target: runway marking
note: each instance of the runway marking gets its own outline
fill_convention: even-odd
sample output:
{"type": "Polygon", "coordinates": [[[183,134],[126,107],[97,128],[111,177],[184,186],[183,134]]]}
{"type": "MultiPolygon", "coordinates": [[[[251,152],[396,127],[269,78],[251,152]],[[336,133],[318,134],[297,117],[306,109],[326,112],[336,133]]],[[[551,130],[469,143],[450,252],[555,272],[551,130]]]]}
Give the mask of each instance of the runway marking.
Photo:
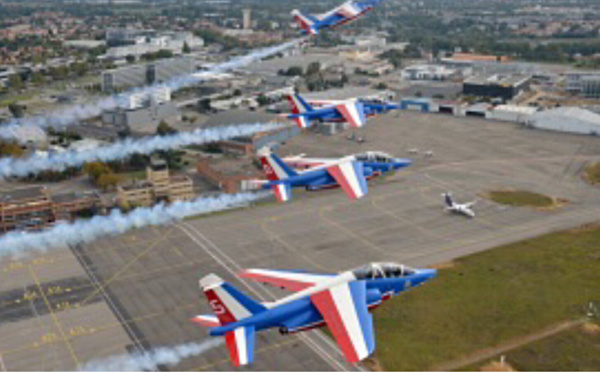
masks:
{"type": "Polygon", "coordinates": [[[59,320],[43,290],[40,283],[39,279],[36,274],[32,267],[33,266],[28,266],[29,270],[42,297],[54,322],[60,333],[63,340],[69,351],[72,358],[75,363],[78,369],[81,365],[81,364],[75,353],[73,348],[66,335],[59,320]]]}
{"type": "MultiPolygon", "coordinates": [[[[193,241],[218,262],[218,263],[251,292],[255,294],[260,299],[264,301],[266,300],[264,296],[242,279],[226,264],[185,228],[188,228],[194,232],[209,244],[235,267],[241,271],[241,267],[227,255],[217,247],[214,243],[209,240],[194,227],[185,222],[182,222],[175,225],[190,237],[193,241]]],[[[301,334],[298,335],[303,341],[329,364],[335,369],[345,370],[348,369],[334,359],[311,339],[305,334],[301,334]]],[[[264,287],[256,287],[260,288],[272,298],[275,298],[273,294],[264,287]]]]}
{"type": "Polygon", "coordinates": [[[118,271],[107,280],[102,283],[99,283],[99,287],[82,301],[80,301],[80,305],[83,306],[90,300],[97,295],[102,291],[111,283],[115,280],[123,273],[152,250],[160,243],[167,239],[173,232],[174,230],[172,229],[166,233],[156,240],[125,265],[118,271]]]}
{"type": "Polygon", "coordinates": [[[293,247],[281,237],[273,232],[267,228],[267,221],[263,221],[260,225],[262,230],[268,235],[278,242],[288,250],[294,254],[299,256],[314,266],[322,270],[326,270],[326,268],[322,265],[305,255],[300,253],[301,251],[293,247]]]}
{"type": "MultiPolygon", "coordinates": [[[[197,306],[196,302],[191,303],[172,308],[165,311],[157,312],[137,317],[122,321],[118,321],[101,326],[93,327],[94,331],[87,334],[71,335],[67,337],[68,340],[91,335],[96,335],[101,332],[117,327],[122,326],[120,327],[126,326],[131,323],[144,321],[155,318],[159,316],[168,314],[169,312],[197,306]]],[[[2,354],[7,355],[30,350],[37,349],[42,345],[35,342],[32,344],[23,346],[16,348],[4,350],[2,354]]]]}
{"type": "Polygon", "coordinates": [[[389,253],[387,252],[370,241],[357,234],[344,226],[325,215],[325,210],[332,210],[332,207],[323,207],[319,210],[319,214],[321,218],[330,224],[347,234],[362,242],[366,245],[382,253],[389,253]]]}
{"type": "Polygon", "coordinates": [[[400,217],[400,216],[378,205],[374,197],[371,201],[372,205],[378,210],[396,219],[429,236],[438,239],[442,240],[444,238],[440,235],[434,233],[429,230],[424,228],[418,224],[413,223],[409,218],[400,217]]]}

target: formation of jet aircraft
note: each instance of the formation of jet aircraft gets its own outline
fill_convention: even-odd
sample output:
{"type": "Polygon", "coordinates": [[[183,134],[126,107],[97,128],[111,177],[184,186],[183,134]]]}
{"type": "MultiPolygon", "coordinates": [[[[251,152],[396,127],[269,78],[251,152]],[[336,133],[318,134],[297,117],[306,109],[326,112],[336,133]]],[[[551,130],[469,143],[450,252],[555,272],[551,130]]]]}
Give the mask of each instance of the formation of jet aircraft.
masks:
{"type": "Polygon", "coordinates": [[[461,214],[470,218],[474,218],[475,214],[472,208],[476,201],[474,201],[462,204],[459,204],[454,201],[450,193],[444,193],[442,195],[444,199],[445,206],[445,210],[457,214],[461,214]]]}
{"type": "Polygon", "coordinates": [[[354,99],[331,101],[318,101],[313,103],[307,101],[297,93],[288,97],[293,114],[286,115],[287,118],[295,121],[299,128],[309,128],[313,122],[348,122],[352,128],[357,128],[363,127],[367,122],[367,118],[381,113],[400,108],[399,104],[377,100],[354,99]]]}
{"type": "Polygon", "coordinates": [[[302,33],[308,35],[317,35],[323,29],[336,27],[353,21],[371,10],[381,2],[381,0],[370,0],[358,1],[352,0],[346,2],[339,6],[323,14],[315,15],[305,14],[298,10],[292,11],[292,15],[302,29],[302,33]]]}
{"type": "Polygon", "coordinates": [[[278,328],[281,334],[295,333],[327,325],[348,363],[356,363],[369,356],[375,350],[375,342],[372,315],[368,312],[379,306],[389,298],[413,287],[421,285],[437,275],[437,271],[433,269],[415,269],[393,263],[372,263],[362,267],[336,274],[321,274],[286,270],[248,269],[241,273],[241,277],[282,288],[295,293],[271,303],[261,303],[251,298],[214,274],[209,275],[200,280],[200,285],[214,314],[197,316],[191,321],[203,326],[210,327],[210,336],[224,336],[233,366],[240,366],[252,363],[255,344],[256,332],[272,328],[278,328]]]}
{"type": "Polygon", "coordinates": [[[290,158],[288,163],[266,148],[259,150],[259,156],[267,177],[267,181],[256,181],[262,189],[272,189],[278,201],[282,202],[289,201],[292,196],[292,188],[301,187],[311,191],[335,187],[341,187],[350,199],[359,199],[368,193],[367,180],[375,176],[411,165],[412,161],[408,159],[398,159],[382,153],[370,153],[348,156],[338,159],[304,159],[303,164],[311,164],[303,170],[293,166],[301,163],[296,159],[290,158]]]}

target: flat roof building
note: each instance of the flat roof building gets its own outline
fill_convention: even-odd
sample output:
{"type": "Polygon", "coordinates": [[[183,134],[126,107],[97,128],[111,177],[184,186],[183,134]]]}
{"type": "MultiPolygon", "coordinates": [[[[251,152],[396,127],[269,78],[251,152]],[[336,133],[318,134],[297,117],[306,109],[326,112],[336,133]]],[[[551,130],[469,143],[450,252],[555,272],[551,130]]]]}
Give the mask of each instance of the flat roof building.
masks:
{"type": "Polygon", "coordinates": [[[51,195],[45,186],[35,186],[25,188],[12,190],[8,192],[0,194],[0,233],[16,230],[39,230],[47,227],[56,221],[63,220],[73,220],[76,215],[80,212],[93,209],[100,206],[100,199],[98,195],[94,193],[71,193],[55,195],[51,195]]]}
{"type": "Polygon", "coordinates": [[[191,178],[185,175],[179,175],[171,176],[166,162],[161,159],[152,159],[146,170],[146,181],[135,181],[129,185],[117,187],[117,200],[119,205],[124,208],[130,208],[140,206],[148,207],[160,201],[171,202],[194,199],[195,195],[191,178]]]}
{"type": "Polygon", "coordinates": [[[510,100],[519,95],[522,91],[529,90],[531,81],[531,76],[521,75],[504,75],[495,74],[491,75],[483,75],[475,76],[465,80],[463,84],[463,94],[469,96],[486,97],[501,98],[505,100],[510,100]]]}

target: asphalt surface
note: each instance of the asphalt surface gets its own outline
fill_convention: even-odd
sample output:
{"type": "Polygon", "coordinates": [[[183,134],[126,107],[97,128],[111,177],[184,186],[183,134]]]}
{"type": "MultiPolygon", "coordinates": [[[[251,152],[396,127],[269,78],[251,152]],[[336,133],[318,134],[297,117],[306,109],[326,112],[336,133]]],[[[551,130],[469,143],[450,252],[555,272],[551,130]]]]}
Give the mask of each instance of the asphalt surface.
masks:
{"type": "MultiPolygon", "coordinates": [[[[305,153],[315,157],[344,155],[367,150],[379,150],[403,157],[414,157],[414,165],[391,176],[370,182],[368,196],[356,202],[349,201],[339,189],[316,192],[294,191],[294,200],[287,204],[263,204],[247,209],[189,220],[166,227],[144,229],[105,239],[61,253],[77,260],[83,273],[71,273],[62,278],[87,276],[91,290],[80,289],[71,310],[57,313],[75,329],[82,314],[103,305],[110,313],[103,324],[94,318],[93,333],[68,334],[58,342],[40,346],[36,362],[22,363],[24,352],[13,351],[27,346],[35,336],[35,318],[52,326],[51,314],[0,323],[0,331],[18,326],[22,331],[15,341],[0,343],[0,355],[7,369],[51,369],[58,365],[54,360],[73,359],[64,344],[73,344],[73,353],[81,363],[99,356],[92,353],[94,344],[100,345],[119,331],[120,349],[139,350],[209,339],[207,330],[190,323],[189,317],[211,312],[198,287],[198,280],[212,271],[259,300],[266,301],[284,295],[281,291],[239,279],[235,274],[244,268],[255,267],[303,269],[328,272],[345,270],[373,261],[393,261],[419,267],[446,262],[455,258],[525,238],[598,220],[600,216],[600,191],[585,184],[579,176],[587,161],[600,160],[600,141],[596,138],[521,129],[515,125],[472,118],[458,118],[409,112],[397,112],[375,118],[359,133],[368,140],[363,145],[347,139],[348,132],[331,137],[308,133],[281,147],[282,155],[305,153]],[[532,191],[567,200],[564,206],[550,210],[500,206],[482,197],[487,191],[512,188],[532,191]],[[451,191],[459,202],[477,199],[475,220],[448,214],[443,211],[441,192],[451,191]],[[434,158],[424,158],[423,152],[434,151],[434,158]],[[418,154],[409,154],[407,149],[418,149],[418,154]],[[60,345],[62,349],[51,354],[60,345]]],[[[318,330],[286,337],[270,330],[257,336],[255,362],[249,370],[332,370],[353,368],[345,364],[335,344],[318,330]]],[[[232,370],[225,346],[221,345],[168,369],[232,370]]],[[[4,284],[1,289],[7,293],[14,289],[4,284]]],[[[110,355],[106,347],[100,354],[110,355]]],[[[56,263],[45,265],[49,271],[56,263]]],[[[48,282],[59,280],[48,276],[48,282]]]]}

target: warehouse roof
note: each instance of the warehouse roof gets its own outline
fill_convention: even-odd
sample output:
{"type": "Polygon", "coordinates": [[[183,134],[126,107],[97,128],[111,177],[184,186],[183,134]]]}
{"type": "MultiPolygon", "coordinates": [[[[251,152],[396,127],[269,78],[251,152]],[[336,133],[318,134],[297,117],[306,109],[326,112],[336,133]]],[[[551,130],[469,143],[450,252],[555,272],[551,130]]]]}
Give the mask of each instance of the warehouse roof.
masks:
{"type": "Polygon", "coordinates": [[[43,197],[47,197],[46,190],[45,186],[35,186],[29,187],[16,189],[0,194],[0,202],[13,202],[25,199],[30,199],[43,197]]]}
{"type": "Polygon", "coordinates": [[[531,117],[534,122],[550,119],[557,120],[573,120],[586,122],[586,123],[600,126],[600,115],[588,110],[577,107],[562,107],[538,112],[531,117]]]}

